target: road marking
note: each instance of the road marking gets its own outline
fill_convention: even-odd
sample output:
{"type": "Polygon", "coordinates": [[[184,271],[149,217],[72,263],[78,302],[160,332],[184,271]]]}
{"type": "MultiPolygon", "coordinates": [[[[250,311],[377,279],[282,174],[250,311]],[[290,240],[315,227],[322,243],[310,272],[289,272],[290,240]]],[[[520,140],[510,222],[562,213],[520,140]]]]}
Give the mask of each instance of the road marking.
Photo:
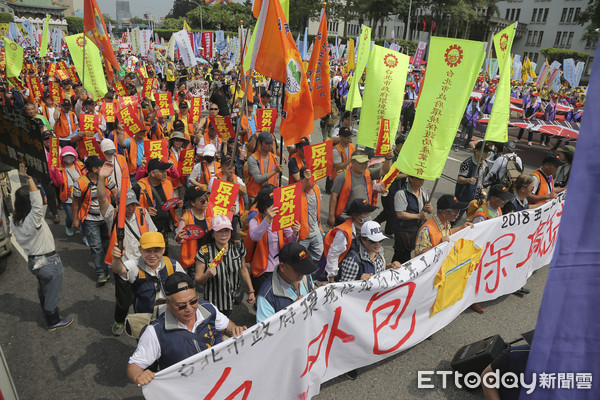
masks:
{"type": "MultiPolygon", "coordinates": [[[[13,169],[8,172],[9,179],[11,184],[11,201],[14,205],[14,197],[17,189],[21,187],[21,184],[17,169],[13,169]]],[[[26,261],[28,258],[23,249],[17,242],[14,235],[12,235],[11,240],[12,245],[22,256],[26,261]]]]}
{"type": "Polygon", "coordinates": [[[463,161],[450,157],[448,157],[448,160],[451,160],[457,162],[461,162],[463,161]]]}

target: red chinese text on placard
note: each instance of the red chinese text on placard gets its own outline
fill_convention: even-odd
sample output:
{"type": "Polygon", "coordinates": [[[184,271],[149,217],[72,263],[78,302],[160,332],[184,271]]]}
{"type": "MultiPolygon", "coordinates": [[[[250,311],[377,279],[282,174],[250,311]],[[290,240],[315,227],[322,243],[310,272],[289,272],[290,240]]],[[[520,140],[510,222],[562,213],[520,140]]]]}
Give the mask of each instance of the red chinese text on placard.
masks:
{"type": "Polygon", "coordinates": [[[113,89],[116,91],[119,96],[127,96],[128,94],[128,92],[123,81],[118,81],[113,85],[113,89]]]}
{"type": "Polygon", "coordinates": [[[147,161],[152,159],[157,158],[164,162],[168,162],[168,145],[166,139],[160,139],[158,140],[150,140],[144,142],[144,154],[147,161]]]}
{"type": "Polygon", "coordinates": [[[59,83],[57,82],[50,82],[48,83],[49,87],[49,91],[51,96],[52,101],[57,105],[59,105],[63,97],[62,92],[62,88],[61,88],[59,83]]]}
{"type": "Polygon", "coordinates": [[[295,221],[299,221],[301,217],[300,212],[299,199],[300,201],[302,190],[302,181],[294,184],[275,189],[273,192],[274,207],[279,208],[279,211],[273,220],[272,225],[272,231],[277,231],[292,226],[295,221]]]}
{"type": "Polygon", "coordinates": [[[78,146],[78,152],[81,157],[84,158],[91,156],[97,156],[102,159],[105,159],[104,153],[101,150],[100,146],[95,138],[84,137],[79,141],[78,146]]]}
{"type": "Polygon", "coordinates": [[[307,169],[311,171],[311,183],[314,184],[314,182],[331,175],[333,168],[332,149],[333,147],[331,139],[314,145],[304,147],[305,162],[307,169]]]}
{"type": "Polygon", "coordinates": [[[223,117],[221,116],[214,117],[210,116],[209,118],[210,122],[213,126],[220,137],[224,140],[226,140],[234,136],[234,129],[230,117],[228,116],[223,117]]]}
{"type": "Polygon", "coordinates": [[[70,79],[70,75],[65,70],[61,69],[57,69],[55,74],[58,79],[61,80],[61,81],[70,79]]]}
{"type": "Polygon", "coordinates": [[[130,107],[125,107],[120,110],[117,114],[118,119],[123,125],[125,133],[129,137],[133,136],[139,132],[144,129],[144,127],[139,118],[136,111],[135,111],[130,107]]]}
{"type": "Polygon", "coordinates": [[[212,186],[209,201],[209,207],[212,207],[212,215],[226,215],[231,219],[233,215],[231,208],[235,206],[238,196],[240,184],[229,182],[217,179],[215,179],[212,186]]]}
{"type": "Polygon", "coordinates": [[[139,69],[138,67],[138,72],[141,77],[145,79],[149,78],[148,77],[147,71],[146,68],[142,67],[140,67],[139,69]]]}
{"type": "Polygon", "coordinates": [[[124,96],[120,97],[120,102],[121,108],[129,107],[133,107],[133,109],[137,110],[138,108],[138,97],[134,95],[135,96],[124,96]]]}
{"type": "Polygon", "coordinates": [[[191,122],[193,123],[197,122],[201,119],[202,103],[202,97],[192,97],[191,100],[190,110],[191,122]]]}
{"type": "Polygon", "coordinates": [[[47,69],[47,75],[50,77],[54,77],[56,73],[57,69],[57,65],[53,63],[50,63],[47,69]]]}
{"type": "Polygon", "coordinates": [[[189,176],[193,168],[194,164],[195,149],[185,149],[181,151],[179,161],[178,168],[182,176],[189,176]]]}
{"type": "Polygon", "coordinates": [[[158,117],[167,117],[175,114],[174,113],[172,99],[172,93],[157,93],[155,97],[156,98],[157,114],[158,117]]]}
{"type": "Polygon", "coordinates": [[[58,168],[59,164],[59,157],[60,149],[59,144],[58,137],[51,137],[50,140],[50,154],[49,167],[52,168],[58,168]]]}
{"type": "Polygon", "coordinates": [[[99,130],[99,116],[92,114],[79,114],[79,124],[80,130],[86,134],[86,136],[90,137],[99,130]]]}
{"type": "Polygon", "coordinates": [[[103,115],[105,118],[106,122],[111,123],[115,121],[115,118],[117,109],[116,104],[118,103],[111,102],[113,103],[105,102],[104,102],[101,107],[101,111],[103,115]]]}
{"type": "Polygon", "coordinates": [[[277,110],[273,108],[269,108],[267,109],[257,109],[257,128],[259,132],[267,131],[273,134],[275,129],[275,125],[277,120],[277,110]]]}
{"type": "Polygon", "coordinates": [[[154,78],[145,78],[144,80],[142,93],[142,97],[149,98],[153,97],[152,96],[152,90],[155,80],[154,78]]]}
{"type": "Polygon", "coordinates": [[[378,136],[377,143],[374,155],[377,156],[384,156],[388,154],[391,150],[390,137],[390,126],[389,119],[381,119],[380,124],[380,128],[378,136]]]}

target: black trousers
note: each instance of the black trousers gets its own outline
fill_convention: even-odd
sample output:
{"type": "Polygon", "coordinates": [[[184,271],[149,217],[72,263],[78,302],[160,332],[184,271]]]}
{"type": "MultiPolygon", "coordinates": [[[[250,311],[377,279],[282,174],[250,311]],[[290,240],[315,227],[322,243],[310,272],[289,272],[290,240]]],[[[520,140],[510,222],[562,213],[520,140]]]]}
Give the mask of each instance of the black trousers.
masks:
{"type": "Polygon", "coordinates": [[[119,323],[123,324],[127,315],[128,315],[129,309],[133,302],[133,291],[131,285],[128,281],[123,280],[118,274],[114,274],[115,280],[115,298],[116,300],[114,314],[114,320],[119,323]]]}

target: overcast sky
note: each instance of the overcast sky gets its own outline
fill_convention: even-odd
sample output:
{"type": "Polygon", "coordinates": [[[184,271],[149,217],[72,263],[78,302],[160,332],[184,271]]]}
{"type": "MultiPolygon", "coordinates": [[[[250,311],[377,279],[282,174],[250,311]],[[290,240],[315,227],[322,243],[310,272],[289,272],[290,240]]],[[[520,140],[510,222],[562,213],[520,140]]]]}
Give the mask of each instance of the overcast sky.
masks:
{"type": "MultiPolygon", "coordinates": [[[[171,9],[173,4],[173,0],[129,0],[131,16],[143,17],[143,13],[154,14],[157,18],[164,17],[171,9]]],[[[96,0],[103,14],[104,13],[108,13],[112,18],[116,19],[116,0],[96,0]]]]}

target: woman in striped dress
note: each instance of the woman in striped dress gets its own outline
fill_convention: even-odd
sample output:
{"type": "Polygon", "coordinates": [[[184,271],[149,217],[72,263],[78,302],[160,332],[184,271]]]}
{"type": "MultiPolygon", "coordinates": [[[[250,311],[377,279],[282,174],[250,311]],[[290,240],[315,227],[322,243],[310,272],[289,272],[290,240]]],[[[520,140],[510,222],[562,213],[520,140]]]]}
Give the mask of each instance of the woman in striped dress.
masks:
{"type": "Polygon", "coordinates": [[[232,223],[226,215],[217,215],[212,218],[210,231],[207,238],[207,244],[201,247],[196,256],[196,265],[195,282],[204,285],[204,298],[216,306],[225,316],[230,316],[234,305],[234,293],[239,292],[240,276],[244,280],[249,291],[247,302],[251,304],[255,301],[255,293],[245,261],[246,249],[232,237],[232,223]]]}

